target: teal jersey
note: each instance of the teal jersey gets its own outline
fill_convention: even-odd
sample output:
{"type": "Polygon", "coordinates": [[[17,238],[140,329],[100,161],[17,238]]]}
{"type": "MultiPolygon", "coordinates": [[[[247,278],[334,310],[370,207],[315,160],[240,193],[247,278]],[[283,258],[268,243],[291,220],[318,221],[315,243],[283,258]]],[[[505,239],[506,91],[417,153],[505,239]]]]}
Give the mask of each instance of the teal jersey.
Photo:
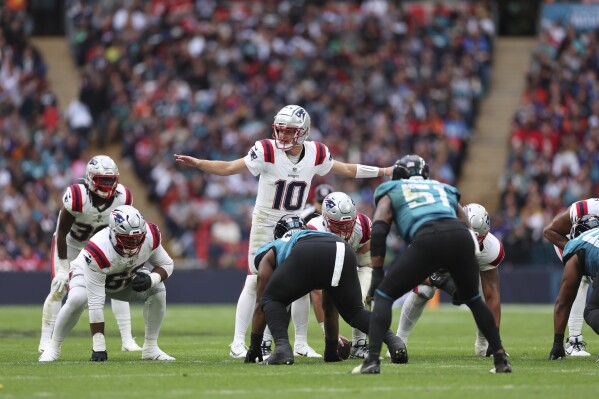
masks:
{"type": "Polygon", "coordinates": [[[438,219],[457,218],[456,210],[461,194],[457,188],[434,180],[412,178],[388,181],[377,187],[374,196],[375,204],[385,195],[389,196],[393,208],[395,224],[399,235],[410,244],[419,227],[424,223],[438,219]]]}
{"type": "Polygon", "coordinates": [[[263,245],[256,251],[255,259],[256,263],[255,265],[258,269],[258,265],[264,254],[272,248],[275,252],[275,269],[278,268],[289,255],[292,249],[299,240],[307,237],[316,236],[336,236],[332,233],[319,231],[309,229],[307,230],[299,230],[294,232],[285,234],[282,238],[273,241],[263,245]]]}
{"type": "Polygon", "coordinates": [[[583,251],[584,256],[579,256],[579,260],[583,269],[583,274],[594,278],[599,270],[599,228],[588,230],[577,237],[568,241],[564,248],[563,255],[564,265],[571,256],[579,253],[579,251],[583,251]]]}

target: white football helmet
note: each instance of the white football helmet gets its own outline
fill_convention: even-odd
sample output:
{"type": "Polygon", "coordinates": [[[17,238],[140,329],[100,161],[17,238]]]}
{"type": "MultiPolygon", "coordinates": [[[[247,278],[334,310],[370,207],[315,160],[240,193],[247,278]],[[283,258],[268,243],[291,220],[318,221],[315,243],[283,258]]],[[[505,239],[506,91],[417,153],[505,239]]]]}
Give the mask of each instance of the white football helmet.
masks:
{"type": "Polygon", "coordinates": [[[114,248],[122,255],[129,257],[139,254],[146,237],[147,227],[145,220],[139,211],[135,208],[129,205],[121,205],[113,210],[109,218],[110,236],[110,240],[114,248]]]}
{"type": "Polygon", "coordinates": [[[280,110],[275,116],[272,126],[273,130],[273,136],[277,148],[287,151],[296,145],[303,144],[310,134],[311,119],[307,111],[302,107],[295,105],[287,105],[280,110]]]}
{"type": "Polygon", "coordinates": [[[479,243],[481,243],[489,232],[490,230],[490,219],[488,213],[485,208],[481,205],[474,203],[466,205],[463,208],[468,218],[471,227],[475,233],[478,239],[479,243]]]}
{"type": "Polygon", "coordinates": [[[110,157],[103,155],[94,156],[87,164],[85,174],[85,181],[88,189],[95,194],[103,198],[112,198],[116,191],[119,179],[119,171],[117,165],[110,157]]]}
{"type": "Polygon", "coordinates": [[[333,192],[325,197],[322,204],[322,214],[328,230],[344,239],[346,241],[348,241],[352,235],[357,218],[357,210],[354,201],[346,194],[342,192],[333,192]]]}

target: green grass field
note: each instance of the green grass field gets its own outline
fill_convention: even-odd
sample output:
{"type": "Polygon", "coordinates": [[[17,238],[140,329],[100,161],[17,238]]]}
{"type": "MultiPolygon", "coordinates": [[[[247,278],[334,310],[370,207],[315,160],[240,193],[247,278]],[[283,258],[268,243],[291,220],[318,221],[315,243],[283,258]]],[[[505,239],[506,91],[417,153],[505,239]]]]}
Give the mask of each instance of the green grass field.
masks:
{"type": "MultiPolygon", "coordinates": [[[[88,361],[91,351],[86,314],[64,343],[61,358],[52,364],[39,364],[37,351],[41,305],[37,307],[24,306],[0,307],[0,398],[258,398],[304,398],[308,397],[377,398],[592,398],[599,394],[599,364],[595,363],[595,356],[599,350],[599,338],[585,325],[583,332],[589,349],[594,355],[590,358],[571,358],[554,362],[546,360],[552,341],[552,306],[503,306],[502,335],[504,344],[511,356],[514,372],[510,375],[491,375],[492,360],[476,358],[473,354],[474,323],[469,312],[449,305],[425,312],[409,341],[410,362],[406,365],[392,365],[385,361],[381,375],[353,376],[348,373],[358,363],[357,359],[328,365],[319,359],[297,358],[294,366],[247,365],[228,356],[228,345],[231,341],[235,306],[169,306],[159,342],[163,350],[177,358],[176,362],[167,363],[140,361],[139,354],[120,352],[120,340],[109,308],[106,314],[109,361],[105,363],[92,363],[88,361]]],[[[139,344],[143,343],[143,323],[141,306],[132,306],[133,330],[139,344]]],[[[324,346],[316,322],[311,320],[310,343],[321,352],[324,346]]],[[[344,324],[341,333],[350,338],[350,329],[344,324]]],[[[393,324],[395,329],[398,317],[396,312],[393,324]]]]}

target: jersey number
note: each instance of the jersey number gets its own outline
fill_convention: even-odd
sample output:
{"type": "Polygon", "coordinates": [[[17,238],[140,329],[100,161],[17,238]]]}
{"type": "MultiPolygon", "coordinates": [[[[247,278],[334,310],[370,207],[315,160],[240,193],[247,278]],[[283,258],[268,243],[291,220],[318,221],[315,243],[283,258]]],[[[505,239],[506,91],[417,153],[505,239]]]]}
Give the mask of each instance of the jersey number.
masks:
{"type": "Polygon", "coordinates": [[[273,205],[273,209],[281,210],[281,206],[286,210],[293,211],[300,210],[303,203],[304,195],[307,183],[303,181],[293,181],[288,184],[286,180],[280,180],[275,182],[276,190],[273,205]]]}
{"type": "Polygon", "coordinates": [[[431,186],[427,184],[407,184],[402,186],[403,195],[407,202],[409,208],[414,208],[428,204],[432,204],[436,202],[434,195],[427,190],[434,189],[438,192],[441,203],[443,206],[450,207],[449,201],[446,192],[442,186],[431,186]]]}
{"type": "Polygon", "coordinates": [[[73,238],[80,242],[85,242],[94,234],[102,229],[108,225],[101,225],[94,228],[94,226],[89,224],[79,223],[75,222],[72,227],[70,233],[73,238]]]}
{"type": "Polygon", "coordinates": [[[105,288],[111,290],[118,290],[130,284],[134,276],[136,271],[140,269],[144,265],[140,265],[132,270],[117,274],[111,274],[107,275],[105,283],[105,288]]]}

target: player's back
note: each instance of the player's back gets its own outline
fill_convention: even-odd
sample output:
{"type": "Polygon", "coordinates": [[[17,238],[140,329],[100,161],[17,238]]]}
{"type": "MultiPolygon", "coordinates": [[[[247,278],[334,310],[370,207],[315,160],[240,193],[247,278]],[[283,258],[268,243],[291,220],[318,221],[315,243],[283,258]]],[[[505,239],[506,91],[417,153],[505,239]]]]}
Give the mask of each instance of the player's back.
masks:
{"type": "Polygon", "coordinates": [[[399,234],[410,243],[415,233],[421,225],[427,222],[440,219],[449,219],[458,217],[456,211],[460,195],[456,188],[434,180],[412,178],[408,179],[393,180],[383,183],[375,190],[375,203],[386,195],[390,198],[393,209],[395,223],[399,234]]]}
{"type": "Polygon", "coordinates": [[[572,255],[579,254],[579,261],[583,267],[583,274],[594,278],[599,270],[599,227],[585,232],[573,239],[569,240],[564,248],[563,258],[566,262],[572,255]]]}

